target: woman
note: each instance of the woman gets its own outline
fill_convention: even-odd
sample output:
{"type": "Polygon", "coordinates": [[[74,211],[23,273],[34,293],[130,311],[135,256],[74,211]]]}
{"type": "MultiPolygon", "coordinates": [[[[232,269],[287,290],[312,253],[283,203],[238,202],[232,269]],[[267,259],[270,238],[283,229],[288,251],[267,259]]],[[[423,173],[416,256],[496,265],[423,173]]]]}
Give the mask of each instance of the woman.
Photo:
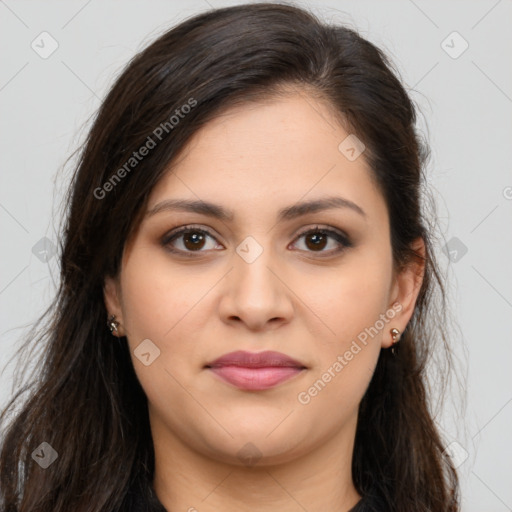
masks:
{"type": "Polygon", "coordinates": [[[426,152],[415,133],[415,109],[382,52],[348,28],[325,24],[298,7],[262,3],[214,10],[189,19],[163,35],[131,61],[103,102],[84,148],[71,186],[61,254],[61,284],[47,328],[38,339],[48,343],[32,395],[5,431],[0,462],[2,511],[195,511],[266,510],[439,512],[459,510],[457,477],[430,413],[425,383],[425,366],[431,351],[445,349],[433,292],[443,291],[421,202],[426,152]]]}

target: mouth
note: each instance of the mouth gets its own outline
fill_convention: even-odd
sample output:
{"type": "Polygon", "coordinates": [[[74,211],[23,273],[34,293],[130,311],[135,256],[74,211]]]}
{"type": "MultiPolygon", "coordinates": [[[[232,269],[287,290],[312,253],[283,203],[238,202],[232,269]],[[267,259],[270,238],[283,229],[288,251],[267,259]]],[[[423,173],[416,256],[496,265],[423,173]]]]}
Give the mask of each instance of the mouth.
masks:
{"type": "Polygon", "coordinates": [[[270,351],[255,353],[243,351],[237,351],[225,355],[204,366],[222,380],[231,384],[241,390],[260,391],[274,387],[304,372],[308,368],[300,362],[282,353],[270,351]]]}

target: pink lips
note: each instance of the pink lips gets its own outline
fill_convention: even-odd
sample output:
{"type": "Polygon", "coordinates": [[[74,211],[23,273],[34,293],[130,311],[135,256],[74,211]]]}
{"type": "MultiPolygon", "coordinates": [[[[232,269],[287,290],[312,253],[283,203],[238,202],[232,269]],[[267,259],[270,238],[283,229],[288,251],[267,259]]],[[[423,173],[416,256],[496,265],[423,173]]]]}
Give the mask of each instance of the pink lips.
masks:
{"type": "Polygon", "coordinates": [[[275,386],[300,373],[306,368],[303,364],[281,353],[272,351],[268,351],[256,353],[243,351],[237,351],[226,354],[205,366],[219,377],[224,380],[243,390],[264,390],[275,386]]]}

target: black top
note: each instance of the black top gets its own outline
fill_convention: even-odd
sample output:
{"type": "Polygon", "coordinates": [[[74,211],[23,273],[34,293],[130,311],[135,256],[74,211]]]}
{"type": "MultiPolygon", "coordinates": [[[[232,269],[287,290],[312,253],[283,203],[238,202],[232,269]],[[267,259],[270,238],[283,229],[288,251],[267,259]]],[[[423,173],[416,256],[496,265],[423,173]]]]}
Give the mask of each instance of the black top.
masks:
{"type": "MultiPolygon", "coordinates": [[[[152,486],[143,490],[138,487],[132,487],[127,496],[121,512],[168,512],[159,500],[152,486]]],[[[387,510],[377,498],[364,497],[348,512],[387,512],[387,510]]]]}

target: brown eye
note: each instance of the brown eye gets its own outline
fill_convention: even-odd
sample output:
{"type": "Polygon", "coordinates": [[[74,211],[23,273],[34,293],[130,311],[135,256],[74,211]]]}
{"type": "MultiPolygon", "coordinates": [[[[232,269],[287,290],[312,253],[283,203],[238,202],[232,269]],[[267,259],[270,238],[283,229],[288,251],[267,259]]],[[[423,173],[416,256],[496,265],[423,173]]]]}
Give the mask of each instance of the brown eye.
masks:
{"type": "Polygon", "coordinates": [[[183,243],[186,248],[190,250],[194,250],[201,249],[204,245],[205,239],[205,235],[200,232],[193,231],[183,234],[183,243]]]}
{"type": "MultiPolygon", "coordinates": [[[[190,225],[184,226],[165,235],[161,241],[162,246],[171,252],[187,256],[192,256],[210,250],[222,249],[223,247],[210,232],[190,225]]],[[[339,232],[329,229],[317,227],[304,232],[298,236],[294,245],[298,243],[297,240],[305,239],[303,243],[304,247],[299,247],[300,250],[307,252],[312,252],[327,256],[336,254],[353,245],[347,236],[339,232]]]]}
{"type": "Polygon", "coordinates": [[[188,255],[195,252],[204,252],[210,249],[215,249],[219,245],[214,237],[209,232],[202,229],[186,226],[165,235],[161,242],[163,246],[172,252],[185,254],[188,255]]]}
{"type": "Polygon", "coordinates": [[[306,239],[306,245],[309,249],[314,250],[323,250],[327,243],[329,237],[322,233],[313,233],[306,235],[305,241],[306,239]]]}
{"type": "Polygon", "coordinates": [[[304,239],[303,248],[299,247],[299,249],[309,252],[314,252],[327,255],[331,255],[340,252],[349,247],[354,246],[347,236],[334,230],[316,227],[315,229],[311,229],[298,236],[297,240],[304,239]]]}

